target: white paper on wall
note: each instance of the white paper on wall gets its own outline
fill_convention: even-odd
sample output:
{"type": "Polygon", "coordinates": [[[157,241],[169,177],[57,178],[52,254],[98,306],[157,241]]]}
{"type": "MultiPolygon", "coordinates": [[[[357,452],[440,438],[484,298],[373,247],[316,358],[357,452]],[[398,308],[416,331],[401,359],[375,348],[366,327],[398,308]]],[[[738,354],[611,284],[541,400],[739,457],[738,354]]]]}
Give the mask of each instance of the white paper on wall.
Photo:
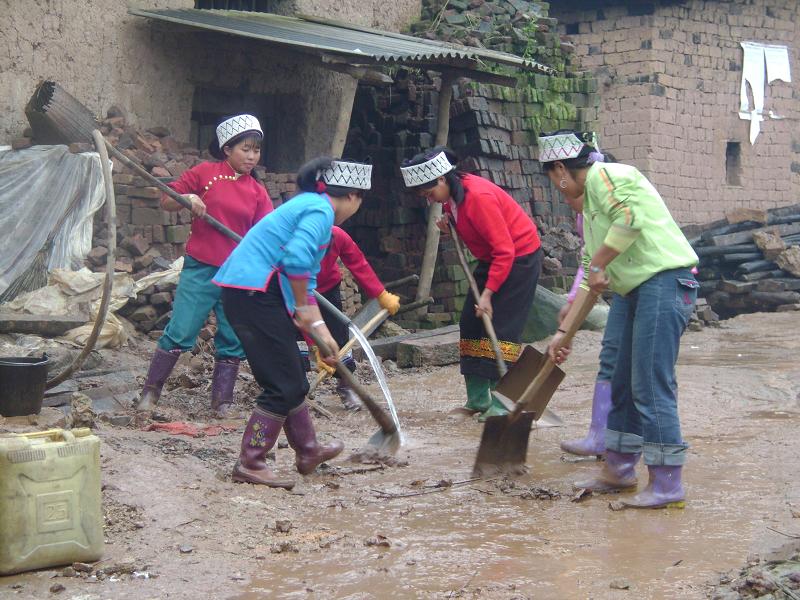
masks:
{"type": "MultiPolygon", "coordinates": [[[[741,42],[744,52],[739,114],[740,118],[751,121],[750,130],[750,141],[753,145],[760,131],[760,124],[764,119],[764,102],[766,86],[773,81],[780,79],[787,82],[791,82],[791,73],[789,61],[788,48],[784,46],[762,44],[753,42],[741,42]],[[751,108],[747,91],[748,83],[752,94],[753,104],[751,108]]],[[[769,118],[782,118],[769,110],[769,118]]]]}

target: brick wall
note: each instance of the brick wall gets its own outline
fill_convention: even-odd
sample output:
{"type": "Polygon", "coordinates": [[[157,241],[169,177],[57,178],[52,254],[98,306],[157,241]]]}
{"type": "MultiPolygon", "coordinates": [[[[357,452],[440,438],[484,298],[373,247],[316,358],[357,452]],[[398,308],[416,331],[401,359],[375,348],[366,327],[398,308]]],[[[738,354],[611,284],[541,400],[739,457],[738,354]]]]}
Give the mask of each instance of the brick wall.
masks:
{"type": "MultiPolygon", "coordinates": [[[[463,81],[455,86],[451,110],[449,145],[461,158],[459,169],[485,177],[506,190],[535,221],[542,235],[545,252],[549,256],[542,281],[548,285],[565,286],[562,275],[572,273],[577,265],[577,239],[571,234],[573,219],[571,211],[551,185],[536,158],[536,136],[540,131],[581,125],[596,118],[597,97],[593,79],[536,77],[537,87],[506,88],[463,81]]],[[[390,281],[420,271],[426,233],[426,210],[424,201],[408,192],[399,173],[399,162],[432,147],[437,126],[437,110],[440,81],[402,70],[395,75],[395,85],[382,89],[366,86],[359,86],[344,156],[356,159],[371,158],[373,163],[373,186],[359,212],[344,225],[384,281],[390,281]]],[[[468,287],[451,240],[442,236],[431,291],[435,301],[427,316],[420,321],[407,314],[402,326],[414,328],[439,326],[457,321],[468,287]]],[[[397,291],[406,299],[413,299],[417,287],[410,285],[397,291]]]]}
{"type": "Polygon", "coordinates": [[[551,12],[574,42],[582,66],[599,78],[601,99],[599,132],[601,144],[621,161],[634,164],[644,172],[658,188],[676,219],[683,224],[708,222],[737,207],[769,208],[798,202],[800,195],[800,70],[800,3],[777,0],[754,0],[666,2],[604,2],[601,8],[576,0],[552,4],[551,12]],[[743,52],[740,44],[743,40],[788,46],[794,83],[773,82],[766,91],[765,111],[771,109],[785,119],[765,120],[754,146],[749,145],[749,122],[738,118],[743,52]],[[726,167],[726,151],[730,142],[740,144],[740,185],[730,185],[726,167]]]}

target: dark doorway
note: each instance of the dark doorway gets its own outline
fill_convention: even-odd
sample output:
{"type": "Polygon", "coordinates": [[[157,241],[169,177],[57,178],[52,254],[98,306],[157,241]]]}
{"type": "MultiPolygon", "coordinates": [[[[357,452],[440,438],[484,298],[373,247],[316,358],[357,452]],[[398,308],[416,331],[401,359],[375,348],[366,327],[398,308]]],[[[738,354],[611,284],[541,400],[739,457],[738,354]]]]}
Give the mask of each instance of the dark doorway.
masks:
{"type": "Polygon", "coordinates": [[[191,142],[201,149],[205,149],[214,138],[216,126],[223,118],[237,114],[248,113],[258,118],[264,131],[261,162],[269,171],[278,173],[294,171],[304,161],[304,145],[303,141],[305,129],[304,111],[299,109],[297,95],[285,94],[255,94],[233,89],[197,87],[194,91],[191,120],[191,142]]]}

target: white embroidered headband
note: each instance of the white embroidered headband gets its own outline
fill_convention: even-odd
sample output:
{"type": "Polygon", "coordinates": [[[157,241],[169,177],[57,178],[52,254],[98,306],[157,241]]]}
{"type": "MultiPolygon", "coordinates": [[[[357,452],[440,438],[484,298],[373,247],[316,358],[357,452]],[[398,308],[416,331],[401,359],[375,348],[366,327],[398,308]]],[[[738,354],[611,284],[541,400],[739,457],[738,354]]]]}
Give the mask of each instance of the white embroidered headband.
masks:
{"type": "Polygon", "coordinates": [[[588,133],[583,134],[584,140],[574,133],[569,133],[564,133],[539,136],[538,141],[540,162],[550,162],[558,160],[565,160],[578,157],[585,146],[588,146],[599,153],[599,149],[595,133],[588,133]]]}
{"type": "Polygon", "coordinates": [[[327,185],[366,190],[371,189],[371,183],[372,165],[368,164],[339,161],[333,161],[331,167],[322,172],[322,179],[327,185]]]}
{"type": "Polygon", "coordinates": [[[435,180],[439,177],[450,172],[456,167],[449,162],[444,151],[425,162],[418,164],[400,168],[406,187],[410,188],[420,186],[435,180]]]}
{"type": "Polygon", "coordinates": [[[221,148],[232,139],[244,133],[251,132],[256,132],[263,137],[263,132],[257,118],[248,114],[242,114],[225,120],[217,126],[216,131],[219,147],[221,148]]]}

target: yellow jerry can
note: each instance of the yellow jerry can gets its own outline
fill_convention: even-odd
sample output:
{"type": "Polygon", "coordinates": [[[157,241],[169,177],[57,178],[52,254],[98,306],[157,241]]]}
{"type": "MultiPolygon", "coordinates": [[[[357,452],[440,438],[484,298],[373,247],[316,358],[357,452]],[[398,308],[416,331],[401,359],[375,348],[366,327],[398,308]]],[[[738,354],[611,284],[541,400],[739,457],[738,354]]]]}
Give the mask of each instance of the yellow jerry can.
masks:
{"type": "Polygon", "coordinates": [[[93,562],[101,559],[104,540],[100,477],[100,441],[87,427],[70,431],[59,429],[0,437],[0,576],[24,571],[80,562],[93,562]]]}

